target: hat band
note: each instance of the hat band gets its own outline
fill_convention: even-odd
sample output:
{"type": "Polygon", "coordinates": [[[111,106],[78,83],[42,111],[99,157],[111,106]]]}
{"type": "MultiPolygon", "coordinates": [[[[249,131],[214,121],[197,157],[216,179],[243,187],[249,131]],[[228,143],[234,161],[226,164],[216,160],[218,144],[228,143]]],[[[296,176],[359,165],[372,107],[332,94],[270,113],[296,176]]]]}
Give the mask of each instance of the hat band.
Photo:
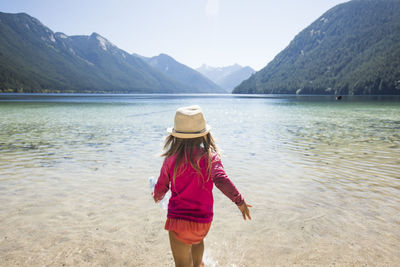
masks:
{"type": "Polygon", "coordinates": [[[174,129],[172,130],[176,133],[185,134],[199,134],[203,133],[208,129],[204,128],[203,130],[196,132],[187,132],[177,131],[174,129]]]}

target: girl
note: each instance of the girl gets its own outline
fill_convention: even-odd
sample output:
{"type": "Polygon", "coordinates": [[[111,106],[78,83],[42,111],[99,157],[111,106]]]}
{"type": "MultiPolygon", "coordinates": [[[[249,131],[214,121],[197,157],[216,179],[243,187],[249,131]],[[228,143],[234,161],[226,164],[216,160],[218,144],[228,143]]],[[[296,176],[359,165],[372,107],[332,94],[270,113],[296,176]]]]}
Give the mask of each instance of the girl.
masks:
{"type": "Polygon", "coordinates": [[[250,205],[246,204],[242,196],[226,175],[215,144],[210,132],[210,126],[206,124],[205,118],[199,106],[181,107],[175,113],[174,128],[167,129],[170,135],[166,138],[163,155],[165,159],[157,182],[154,189],[153,196],[155,202],[162,200],[168,190],[171,189],[171,195],[168,206],[167,220],[164,229],[169,231],[170,244],[176,266],[201,266],[204,249],[203,240],[210,228],[213,215],[213,200],[212,189],[214,184],[239,207],[244,219],[251,219],[249,209],[250,205]]]}

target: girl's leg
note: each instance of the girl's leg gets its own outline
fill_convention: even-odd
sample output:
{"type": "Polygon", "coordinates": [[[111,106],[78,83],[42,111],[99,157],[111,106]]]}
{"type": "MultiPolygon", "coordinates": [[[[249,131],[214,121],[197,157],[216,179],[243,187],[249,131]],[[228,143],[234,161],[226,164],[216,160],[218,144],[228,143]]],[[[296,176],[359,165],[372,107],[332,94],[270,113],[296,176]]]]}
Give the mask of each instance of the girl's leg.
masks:
{"type": "Polygon", "coordinates": [[[174,258],[175,264],[176,267],[189,267],[193,266],[192,252],[191,247],[193,246],[184,243],[178,239],[176,237],[173,231],[169,231],[169,236],[172,253],[174,258]]]}
{"type": "Polygon", "coordinates": [[[191,253],[192,253],[193,265],[194,267],[198,267],[203,266],[202,264],[202,260],[204,249],[204,243],[202,240],[201,243],[197,244],[193,244],[192,246],[191,253]]]}

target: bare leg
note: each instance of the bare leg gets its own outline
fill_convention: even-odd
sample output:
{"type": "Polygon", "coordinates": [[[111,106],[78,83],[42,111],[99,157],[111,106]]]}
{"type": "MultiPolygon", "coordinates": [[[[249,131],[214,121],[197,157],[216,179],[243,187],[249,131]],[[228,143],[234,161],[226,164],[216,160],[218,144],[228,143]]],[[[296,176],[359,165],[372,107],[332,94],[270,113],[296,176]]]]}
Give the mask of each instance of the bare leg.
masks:
{"type": "Polygon", "coordinates": [[[202,264],[202,260],[204,249],[204,243],[202,240],[201,243],[197,244],[193,244],[191,250],[193,262],[193,266],[196,267],[204,266],[202,264]]]}
{"type": "Polygon", "coordinates": [[[193,266],[192,253],[192,246],[184,243],[178,239],[176,238],[175,234],[171,231],[169,231],[169,236],[172,253],[174,258],[175,264],[176,267],[191,267],[193,266]]]}

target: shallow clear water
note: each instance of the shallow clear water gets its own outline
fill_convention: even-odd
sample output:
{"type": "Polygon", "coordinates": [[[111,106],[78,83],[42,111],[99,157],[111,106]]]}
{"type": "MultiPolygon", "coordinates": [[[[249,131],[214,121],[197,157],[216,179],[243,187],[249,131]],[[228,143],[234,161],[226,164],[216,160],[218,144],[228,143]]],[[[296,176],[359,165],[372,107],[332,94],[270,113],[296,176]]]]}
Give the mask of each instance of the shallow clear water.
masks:
{"type": "Polygon", "coordinates": [[[307,265],[358,265],[369,264],[397,265],[400,258],[400,97],[347,97],[337,102],[333,97],[181,95],[136,95],[56,96],[0,95],[0,266],[64,265],[77,266],[109,265],[144,266],[171,266],[173,262],[166,231],[162,229],[167,212],[151,201],[148,177],[158,175],[162,160],[159,156],[167,127],[172,126],[175,110],[181,106],[198,104],[202,107],[223,155],[223,162],[228,175],[251,205],[252,221],[244,221],[233,203],[215,189],[214,222],[206,239],[205,260],[206,266],[228,266],[307,265]]]}

